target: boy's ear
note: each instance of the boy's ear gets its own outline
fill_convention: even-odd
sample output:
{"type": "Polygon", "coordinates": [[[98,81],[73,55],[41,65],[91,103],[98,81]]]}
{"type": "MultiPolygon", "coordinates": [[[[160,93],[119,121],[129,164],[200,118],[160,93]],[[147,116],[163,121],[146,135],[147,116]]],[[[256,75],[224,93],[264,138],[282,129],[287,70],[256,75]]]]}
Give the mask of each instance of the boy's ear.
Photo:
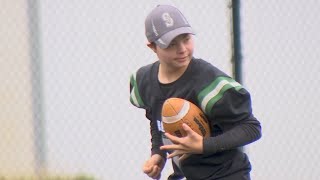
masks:
{"type": "Polygon", "coordinates": [[[152,49],[156,54],[156,45],[157,44],[148,42],[147,45],[150,49],[152,49]]]}

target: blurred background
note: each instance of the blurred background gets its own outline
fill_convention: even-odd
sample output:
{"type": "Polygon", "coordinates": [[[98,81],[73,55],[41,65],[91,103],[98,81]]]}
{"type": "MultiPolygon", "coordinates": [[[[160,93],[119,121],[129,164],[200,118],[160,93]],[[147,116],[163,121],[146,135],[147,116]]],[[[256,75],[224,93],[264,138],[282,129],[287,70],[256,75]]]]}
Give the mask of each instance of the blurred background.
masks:
{"type": "MultiPolygon", "coordinates": [[[[144,111],[133,107],[129,101],[129,75],[142,66],[157,60],[155,54],[147,48],[144,33],[144,18],[158,4],[169,4],[177,6],[185,15],[196,32],[195,41],[195,57],[203,58],[232,76],[232,67],[231,0],[213,0],[192,1],[174,0],[170,1],[128,0],[117,1],[105,0],[88,1],[84,0],[53,1],[47,0],[0,0],[0,175],[0,179],[38,178],[42,176],[107,180],[148,179],[141,171],[142,165],[150,154],[149,122],[144,115],[144,111]]],[[[242,85],[251,92],[253,111],[262,124],[263,137],[258,141],[245,147],[245,151],[249,154],[253,167],[251,175],[253,180],[299,180],[303,179],[316,180],[319,176],[320,157],[318,149],[320,142],[319,132],[320,102],[319,88],[320,72],[320,34],[320,2],[316,0],[304,2],[296,0],[256,0],[240,1],[240,18],[242,73],[242,85]]],[[[172,171],[169,162],[161,175],[164,180],[172,171]]]]}

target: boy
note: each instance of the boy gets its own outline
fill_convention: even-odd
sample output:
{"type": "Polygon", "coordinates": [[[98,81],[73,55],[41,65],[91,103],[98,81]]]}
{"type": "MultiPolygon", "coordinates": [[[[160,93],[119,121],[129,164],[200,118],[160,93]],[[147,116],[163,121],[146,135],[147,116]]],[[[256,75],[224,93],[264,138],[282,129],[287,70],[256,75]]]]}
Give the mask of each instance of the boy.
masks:
{"type": "Polygon", "coordinates": [[[151,156],[145,163],[143,167],[143,172],[153,179],[159,179],[167,158],[172,158],[174,173],[168,177],[169,180],[180,179],[185,177],[189,180],[212,180],[216,179],[235,180],[250,179],[251,166],[247,155],[240,150],[241,147],[254,141],[261,137],[261,127],[259,121],[252,115],[250,94],[242,86],[227,75],[209,63],[201,59],[194,58],[193,30],[184,16],[177,8],[167,5],[159,5],[150,12],[145,21],[146,36],[149,42],[147,46],[156,54],[159,60],[141,68],[130,78],[130,100],[133,105],[146,110],[146,116],[150,121],[151,143],[152,141],[151,156]],[[210,122],[211,136],[205,139],[183,123],[183,127],[187,133],[186,137],[181,138],[175,137],[166,133],[164,137],[161,126],[161,111],[163,102],[169,97],[177,97],[185,99],[197,105],[205,114],[210,122]],[[166,157],[166,152],[171,153],[166,157]]]}

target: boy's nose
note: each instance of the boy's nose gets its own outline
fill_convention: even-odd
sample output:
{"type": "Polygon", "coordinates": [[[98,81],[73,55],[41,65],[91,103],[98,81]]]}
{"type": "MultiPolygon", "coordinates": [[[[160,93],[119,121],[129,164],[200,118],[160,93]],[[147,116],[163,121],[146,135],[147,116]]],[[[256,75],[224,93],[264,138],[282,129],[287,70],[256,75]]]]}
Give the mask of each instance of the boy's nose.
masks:
{"type": "Polygon", "coordinates": [[[182,43],[178,43],[178,52],[184,52],[186,49],[185,45],[182,43]]]}

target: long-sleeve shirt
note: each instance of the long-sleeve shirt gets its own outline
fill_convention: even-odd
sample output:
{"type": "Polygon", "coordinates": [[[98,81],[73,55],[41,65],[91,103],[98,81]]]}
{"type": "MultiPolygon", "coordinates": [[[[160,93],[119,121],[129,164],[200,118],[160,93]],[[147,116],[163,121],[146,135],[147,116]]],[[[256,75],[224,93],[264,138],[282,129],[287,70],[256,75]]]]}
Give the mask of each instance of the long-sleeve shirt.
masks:
{"type": "Polygon", "coordinates": [[[202,59],[193,58],[183,75],[177,80],[168,84],[161,84],[158,80],[158,75],[159,63],[158,61],[141,68],[131,76],[130,83],[130,100],[133,105],[146,110],[146,116],[150,121],[150,127],[152,148],[151,149],[152,154],[159,154],[164,157],[166,152],[160,150],[164,137],[161,131],[161,110],[164,101],[171,97],[176,97],[188,100],[198,106],[204,113],[209,121],[211,132],[211,137],[203,139],[203,154],[194,154],[179,164],[185,176],[189,179],[204,179],[220,177],[233,173],[242,169],[251,169],[249,160],[245,154],[238,149],[240,147],[253,142],[261,137],[261,127],[259,122],[252,113],[251,100],[249,92],[240,84],[217,68],[202,59]]]}

